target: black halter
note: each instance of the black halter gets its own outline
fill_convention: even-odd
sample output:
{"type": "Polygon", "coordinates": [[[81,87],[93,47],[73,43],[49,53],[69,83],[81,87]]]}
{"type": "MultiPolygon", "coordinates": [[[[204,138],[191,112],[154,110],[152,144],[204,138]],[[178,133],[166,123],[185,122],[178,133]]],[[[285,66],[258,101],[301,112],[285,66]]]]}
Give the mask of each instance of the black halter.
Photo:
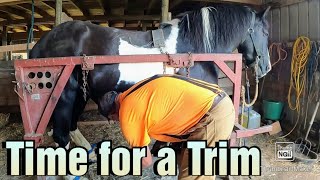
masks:
{"type": "Polygon", "coordinates": [[[248,31],[250,38],[252,41],[254,48],[254,50],[256,53],[257,54],[255,62],[248,66],[251,67],[252,67],[256,65],[256,63],[257,65],[260,59],[262,54],[261,53],[260,49],[257,48],[253,35],[254,31],[254,27],[256,14],[252,11],[251,10],[252,17],[250,27],[249,26],[248,31]]]}

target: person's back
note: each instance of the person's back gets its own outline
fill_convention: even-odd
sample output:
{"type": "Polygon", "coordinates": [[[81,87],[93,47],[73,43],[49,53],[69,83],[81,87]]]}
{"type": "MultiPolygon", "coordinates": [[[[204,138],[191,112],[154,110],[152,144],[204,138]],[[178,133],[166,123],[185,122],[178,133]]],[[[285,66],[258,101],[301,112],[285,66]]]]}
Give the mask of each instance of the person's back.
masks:
{"type": "MultiPolygon", "coordinates": [[[[159,141],[168,142],[191,141],[199,140],[207,142],[207,146],[214,147],[216,142],[229,139],[234,125],[235,111],[233,103],[226,93],[216,85],[207,83],[202,81],[177,75],[157,75],[141,81],[123,93],[119,94],[113,91],[108,92],[98,101],[99,112],[105,116],[114,116],[115,120],[119,120],[123,135],[128,143],[129,147],[147,147],[147,156],[141,159],[143,168],[148,167],[153,163],[149,145],[152,138],[159,141]]],[[[191,176],[189,173],[189,151],[186,150],[185,146],[181,144],[181,150],[177,158],[177,162],[179,165],[179,179],[195,179],[211,179],[215,177],[214,175],[210,176],[191,176]]]]}
{"type": "Polygon", "coordinates": [[[218,86],[194,79],[176,75],[156,75],[146,80],[142,81],[123,93],[119,95],[119,101],[120,105],[119,116],[121,127],[125,135],[135,133],[131,131],[137,131],[137,138],[140,134],[140,137],[135,140],[137,144],[142,145],[148,144],[150,141],[150,137],[161,141],[170,142],[181,141],[179,140],[163,134],[176,135],[181,135],[196,124],[208,111],[211,107],[214,99],[221,90],[218,86]],[[144,132],[144,134],[139,133],[144,132]]]}

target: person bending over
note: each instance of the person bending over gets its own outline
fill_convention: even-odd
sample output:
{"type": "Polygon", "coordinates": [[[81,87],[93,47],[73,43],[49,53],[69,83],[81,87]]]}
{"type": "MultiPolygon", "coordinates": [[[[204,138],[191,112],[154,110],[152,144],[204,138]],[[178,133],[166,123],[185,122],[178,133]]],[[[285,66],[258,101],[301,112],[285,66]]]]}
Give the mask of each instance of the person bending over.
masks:
{"type": "MultiPolygon", "coordinates": [[[[142,167],[149,167],[152,163],[152,157],[149,146],[152,138],[159,141],[166,142],[180,142],[190,140],[206,140],[209,147],[214,147],[217,141],[230,139],[231,134],[234,126],[235,112],[233,103],[229,96],[217,85],[179,75],[156,75],[139,82],[123,93],[117,93],[113,91],[108,92],[99,100],[98,107],[100,113],[104,116],[115,120],[119,120],[122,133],[130,147],[147,147],[147,157],[142,159],[142,167]]],[[[188,151],[183,148],[178,158],[179,174],[179,179],[196,179],[215,178],[206,176],[189,176],[188,171],[188,151]]]]}

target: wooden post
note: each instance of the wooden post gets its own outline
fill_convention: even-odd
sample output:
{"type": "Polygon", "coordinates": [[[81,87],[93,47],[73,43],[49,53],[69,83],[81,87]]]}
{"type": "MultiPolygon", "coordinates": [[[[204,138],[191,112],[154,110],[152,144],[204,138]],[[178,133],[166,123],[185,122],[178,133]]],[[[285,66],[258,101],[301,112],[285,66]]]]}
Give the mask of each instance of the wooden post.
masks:
{"type": "Polygon", "coordinates": [[[62,15],[62,0],[56,0],[55,15],[55,26],[59,25],[60,23],[61,25],[62,17],[61,19],[62,15]]]}
{"type": "MultiPolygon", "coordinates": [[[[2,46],[6,46],[7,44],[7,33],[8,29],[7,26],[2,26],[0,27],[2,31],[2,36],[1,40],[2,38],[1,42],[2,40],[2,46]]],[[[8,53],[9,52],[3,52],[3,56],[6,61],[7,61],[9,60],[8,53]]]]}
{"type": "Polygon", "coordinates": [[[142,31],[147,31],[147,25],[144,23],[142,23],[142,31]]]}
{"type": "Polygon", "coordinates": [[[162,12],[161,18],[161,22],[169,21],[168,20],[168,15],[169,11],[168,13],[169,9],[169,0],[162,0],[162,9],[161,14],[162,12]]]}
{"type": "Polygon", "coordinates": [[[167,20],[170,21],[172,20],[172,13],[170,12],[168,12],[168,16],[167,20]]]}

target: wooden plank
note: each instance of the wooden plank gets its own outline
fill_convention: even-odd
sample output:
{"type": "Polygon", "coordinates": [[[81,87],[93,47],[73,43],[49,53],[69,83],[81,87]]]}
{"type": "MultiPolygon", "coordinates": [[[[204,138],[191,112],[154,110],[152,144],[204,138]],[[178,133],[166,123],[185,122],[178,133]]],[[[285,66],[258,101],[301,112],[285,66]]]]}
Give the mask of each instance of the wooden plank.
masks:
{"type": "MultiPolygon", "coordinates": [[[[34,6],[34,9],[35,13],[36,13],[40,15],[44,18],[52,17],[51,16],[49,13],[42,9],[36,6],[34,6]]],[[[28,10],[31,12],[32,10],[32,4],[29,4],[26,3],[17,5],[18,6],[28,10]]]]}
{"type": "Polygon", "coordinates": [[[184,1],[182,0],[174,0],[176,1],[171,1],[169,7],[170,10],[174,9],[176,7],[184,1]]]}
{"type": "Polygon", "coordinates": [[[22,0],[1,0],[0,3],[0,5],[6,5],[10,3],[19,3],[24,1],[22,0]]]}
{"type": "Polygon", "coordinates": [[[263,5],[262,0],[222,0],[220,1],[229,2],[234,2],[247,4],[258,5],[262,5],[262,3],[263,5]]]}
{"type": "Polygon", "coordinates": [[[292,5],[307,1],[308,0],[270,0],[266,2],[265,3],[265,4],[269,4],[273,6],[273,8],[278,8],[292,5]]]}
{"type": "Polygon", "coordinates": [[[279,8],[277,9],[272,10],[272,21],[273,19],[272,25],[273,23],[272,28],[272,41],[279,42],[280,42],[280,25],[281,27],[280,22],[280,10],[279,8]]]}
{"type": "Polygon", "coordinates": [[[85,6],[83,2],[83,0],[73,0],[69,1],[72,2],[76,7],[80,9],[84,16],[89,17],[91,16],[89,11],[88,7],[85,6]]]}
{"type": "Polygon", "coordinates": [[[12,20],[11,16],[7,13],[5,12],[1,12],[0,14],[0,18],[4,19],[8,21],[12,21],[12,20]]]}
{"type": "MultiPolygon", "coordinates": [[[[18,44],[14,45],[10,45],[4,46],[0,46],[0,53],[2,52],[17,51],[26,51],[27,47],[27,44],[18,44]]],[[[30,43],[29,46],[30,49],[36,44],[34,43],[30,43]]]]}
{"type": "Polygon", "coordinates": [[[289,26],[290,30],[289,35],[289,39],[290,41],[294,41],[297,37],[299,33],[299,14],[298,9],[299,11],[299,6],[298,4],[294,4],[294,5],[289,6],[289,26]]]}
{"type": "MultiPolygon", "coordinates": [[[[239,3],[243,4],[258,5],[263,5],[263,4],[262,0],[185,0],[187,1],[202,2],[214,3],[217,2],[224,2],[239,3]]],[[[183,0],[178,0],[180,5],[181,2],[183,2],[183,0]]],[[[175,5],[176,6],[179,4],[175,5]]],[[[175,2],[174,0],[173,2],[175,2]]]]}
{"type": "Polygon", "coordinates": [[[105,4],[103,0],[97,0],[98,3],[103,11],[104,15],[106,15],[106,13],[105,4]]]}
{"type": "Polygon", "coordinates": [[[28,20],[31,19],[31,14],[28,13],[23,10],[12,7],[6,6],[0,6],[0,11],[2,11],[12,14],[22,17],[28,20]]]}
{"type": "Polygon", "coordinates": [[[308,36],[308,2],[306,1],[299,4],[299,36],[308,36]]]}
{"type": "Polygon", "coordinates": [[[287,7],[281,7],[280,10],[280,17],[281,15],[280,23],[281,21],[280,30],[280,41],[283,42],[289,41],[289,8],[287,7]]]}
{"type": "Polygon", "coordinates": [[[148,6],[146,14],[150,14],[152,9],[153,9],[154,5],[156,4],[157,0],[150,0],[148,6]]]}
{"type": "MultiPolygon", "coordinates": [[[[7,45],[7,41],[8,37],[7,36],[8,28],[7,26],[3,26],[1,27],[2,31],[2,37],[1,35],[2,46],[6,46],[7,45]]],[[[3,56],[5,60],[9,60],[9,53],[7,52],[3,52],[3,56]]]]}
{"type": "MultiPolygon", "coordinates": [[[[49,1],[45,1],[47,2],[39,2],[39,4],[43,5],[53,10],[55,10],[55,5],[56,7],[55,2],[49,1]]],[[[66,13],[67,16],[72,17],[70,13],[69,14],[68,9],[63,6],[62,5],[63,12],[66,13]]]]}
{"type": "Polygon", "coordinates": [[[318,23],[320,18],[319,5],[320,4],[319,0],[312,0],[310,1],[309,2],[309,34],[309,38],[312,40],[319,40],[320,38],[320,24],[318,23]]]}

